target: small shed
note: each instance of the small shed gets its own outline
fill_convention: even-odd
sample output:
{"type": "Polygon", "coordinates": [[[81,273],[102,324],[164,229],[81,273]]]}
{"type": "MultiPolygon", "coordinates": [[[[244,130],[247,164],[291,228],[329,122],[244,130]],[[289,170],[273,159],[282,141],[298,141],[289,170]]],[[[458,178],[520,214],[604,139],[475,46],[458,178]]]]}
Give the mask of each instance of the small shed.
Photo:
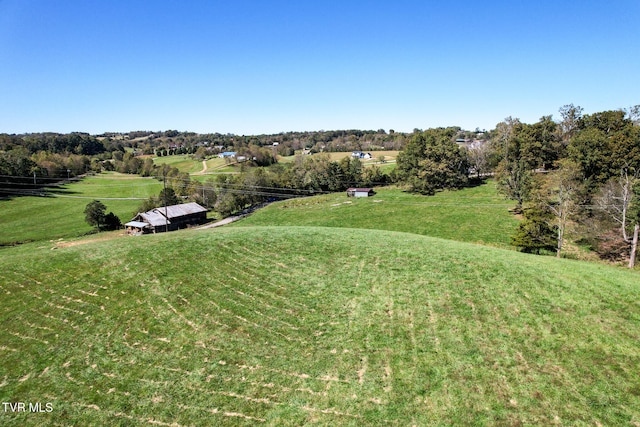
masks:
{"type": "Polygon", "coordinates": [[[347,196],[350,197],[369,197],[375,195],[375,191],[371,188],[349,188],[345,191],[347,191],[347,196]]]}

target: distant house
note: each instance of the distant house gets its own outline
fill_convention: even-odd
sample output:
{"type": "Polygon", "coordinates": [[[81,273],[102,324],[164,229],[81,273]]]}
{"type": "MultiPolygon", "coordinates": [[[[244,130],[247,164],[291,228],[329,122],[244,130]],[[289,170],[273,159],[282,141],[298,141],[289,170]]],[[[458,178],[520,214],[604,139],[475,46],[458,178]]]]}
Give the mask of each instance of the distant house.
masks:
{"type": "Polygon", "coordinates": [[[223,152],[219,154],[218,155],[219,158],[232,158],[236,157],[236,152],[230,152],[226,151],[228,152],[223,152]]]}
{"type": "Polygon", "coordinates": [[[139,213],[129,222],[125,224],[126,230],[128,234],[139,234],[152,233],[177,230],[181,228],[185,228],[190,225],[196,225],[206,221],[206,217],[207,209],[196,203],[188,203],[156,208],[143,213],[139,213]]]}
{"type": "Polygon", "coordinates": [[[371,159],[372,157],[371,153],[365,153],[361,151],[353,151],[351,155],[351,157],[361,159],[371,159]]]}
{"type": "Polygon", "coordinates": [[[375,191],[371,188],[349,188],[345,191],[347,191],[347,196],[350,197],[369,197],[375,195],[375,191]]]}

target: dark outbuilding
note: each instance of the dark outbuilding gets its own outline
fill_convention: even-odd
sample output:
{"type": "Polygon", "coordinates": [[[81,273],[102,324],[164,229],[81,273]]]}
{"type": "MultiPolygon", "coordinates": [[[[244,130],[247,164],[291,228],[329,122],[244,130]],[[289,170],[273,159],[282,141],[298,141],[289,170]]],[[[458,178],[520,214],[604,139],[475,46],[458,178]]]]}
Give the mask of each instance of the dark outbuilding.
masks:
{"type": "Polygon", "coordinates": [[[345,191],[347,191],[347,196],[350,197],[369,197],[375,195],[375,191],[371,188],[349,188],[345,191]]]}
{"type": "Polygon", "coordinates": [[[206,217],[207,209],[194,202],[188,203],[156,208],[143,213],[139,213],[129,222],[125,224],[126,229],[128,234],[138,234],[171,231],[206,222],[206,217]]]}

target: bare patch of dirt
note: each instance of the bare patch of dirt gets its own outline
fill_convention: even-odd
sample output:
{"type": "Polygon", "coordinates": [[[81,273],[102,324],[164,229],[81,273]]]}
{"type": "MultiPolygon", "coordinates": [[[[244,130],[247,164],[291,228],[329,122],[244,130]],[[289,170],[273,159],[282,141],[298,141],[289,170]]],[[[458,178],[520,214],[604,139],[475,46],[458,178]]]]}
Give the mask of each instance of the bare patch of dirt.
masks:
{"type": "Polygon", "coordinates": [[[60,240],[55,242],[54,248],[64,248],[76,246],[95,242],[113,240],[118,238],[127,237],[131,237],[123,233],[121,229],[117,231],[101,233],[101,234],[78,240],[68,241],[60,240]]]}

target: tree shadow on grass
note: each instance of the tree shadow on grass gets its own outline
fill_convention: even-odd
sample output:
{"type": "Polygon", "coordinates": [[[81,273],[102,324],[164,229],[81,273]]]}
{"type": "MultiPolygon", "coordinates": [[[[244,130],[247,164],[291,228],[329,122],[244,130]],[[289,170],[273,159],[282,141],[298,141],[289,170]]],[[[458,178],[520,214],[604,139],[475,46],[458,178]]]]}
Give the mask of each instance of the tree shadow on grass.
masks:
{"type": "Polygon", "coordinates": [[[489,178],[490,177],[483,176],[479,177],[475,176],[477,177],[469,177],[467,185],[463,188],[472,188],[480,186],[486,184],[486,183],[489,178]]]}

